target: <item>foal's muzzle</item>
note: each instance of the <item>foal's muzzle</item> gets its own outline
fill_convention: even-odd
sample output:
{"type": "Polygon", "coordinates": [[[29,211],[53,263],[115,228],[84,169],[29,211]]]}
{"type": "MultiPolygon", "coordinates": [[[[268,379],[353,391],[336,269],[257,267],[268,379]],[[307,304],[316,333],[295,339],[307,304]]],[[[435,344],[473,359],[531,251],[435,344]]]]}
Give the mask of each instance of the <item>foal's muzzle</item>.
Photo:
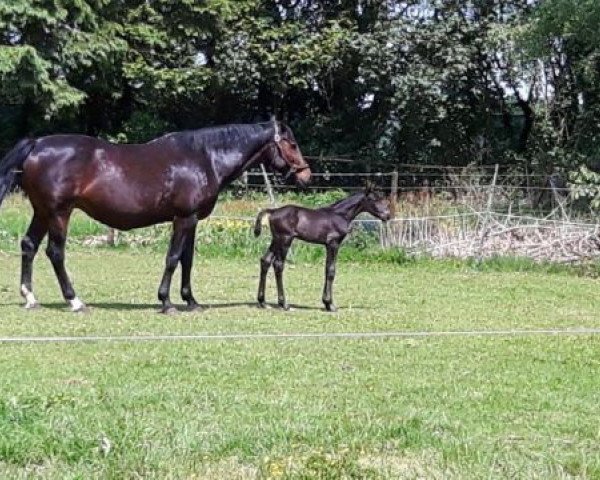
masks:
{"type": "Polygon", "coordinates": [[[391,213],[388,212],[380,216],[380,219],[383,223],[387,223],[391,218],[391,213]]]}

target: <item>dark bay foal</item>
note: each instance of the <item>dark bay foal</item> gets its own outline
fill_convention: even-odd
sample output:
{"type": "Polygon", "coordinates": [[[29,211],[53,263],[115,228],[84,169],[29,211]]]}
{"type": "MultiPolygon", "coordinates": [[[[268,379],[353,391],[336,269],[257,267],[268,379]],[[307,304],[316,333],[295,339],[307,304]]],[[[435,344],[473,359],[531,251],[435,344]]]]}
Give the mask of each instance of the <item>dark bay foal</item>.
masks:
{"type": "Polygon", "coordinates": [[[293,240],[297,238],[312,243],[325,245],[327,250],[324,291],[322,299],[326,309],[331,312],[336,311],[332,296],[332,285],[335,275],[335,267],[338,250],[351,228],[351,223],[359,213],[367,212],[383,221],[390,220],[389,199],[368,189],[363,192],[357,193],[326,207],[314,210],[302,207],[289,205],[278,208],[262,210],[258,215],[255,224],[254,232],[257,237],[261,234],[262,217],[268,214],[272,239],[268,250],[261,260],[260,282],[258,292],[258,305],[265,308],[265,285],[268,270],[273,263],[276,278],[278,294],[278,303],[282,309],[290,309],[285,299],[283,283],[283,270],[286,257],[293,240]]]}

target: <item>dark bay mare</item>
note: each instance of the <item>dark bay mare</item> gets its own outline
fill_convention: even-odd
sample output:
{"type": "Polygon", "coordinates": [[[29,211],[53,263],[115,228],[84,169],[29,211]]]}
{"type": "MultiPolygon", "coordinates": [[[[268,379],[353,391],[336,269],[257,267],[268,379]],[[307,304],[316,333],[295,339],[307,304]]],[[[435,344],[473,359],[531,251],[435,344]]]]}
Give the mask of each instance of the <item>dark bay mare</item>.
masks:
{"type": "Polygon", "coordinates": [[[283,270],[286,257],[293,240],[297,238],[312,243],[325,245],[327,250],[325,274],[325,283],[322,300],[327,311],[336,311],[332,296],[332,285],[334,280],[337,255],[340,246],[350,230],[352,222],[359,213],[367,212],[383,221],[390,220],[389,199],[367,188],[364,192],[357,193],[326,207],[315,210],[297,206],[289,205],[278,208],[262,210],[257,217],[254,230],[255,236],[260,236],[262,227],[262,220],[265,215],[269,215],[269,221],[272,238],[268,251],[261,259],[261,265],[258,295],[258,305],[265,308],[265,290],[266,278],[269,268],[273,263],[278,293],[278,304],[284,309],[290,309],[285,298],[283,283],[283,270]]]}
{"type": "Polygon", "coordinates": [[[32,264],[40,243],[48,235],[47,253],[56,275],[65,300],[69,302],[73,311],[82,311],[86,306],[76,295],[65,268],[64,254],[69,218],[74,208],[78,208],[105,225],[122,230],[127,230],[173,221],[173,230],[158,296],[164,313],[174,311],[170,298],[171,277],[180,261],[182,268],[181,296],[191,309],[199,306],[192,294],[190,278],[194,251],[196,223],[211,214],[220,191],[249,168],[260,163],[282,174],[293,175],[298,183],[305,184],[310,180],[311,172],[301,153],[291,130],[278,122],[272,121],[267,123],[234,125],[171,133],[145,144],[135,145],[116,145],[100,139],[79,135],[58,135],[22,140],[0,161],[0,202],[15,184],[19,184],[27,195],[33,207],[33,219],[21,243],[22,253],[21,292],[26,301],[26,309],[38,306],[32,288],[32,264]]]}

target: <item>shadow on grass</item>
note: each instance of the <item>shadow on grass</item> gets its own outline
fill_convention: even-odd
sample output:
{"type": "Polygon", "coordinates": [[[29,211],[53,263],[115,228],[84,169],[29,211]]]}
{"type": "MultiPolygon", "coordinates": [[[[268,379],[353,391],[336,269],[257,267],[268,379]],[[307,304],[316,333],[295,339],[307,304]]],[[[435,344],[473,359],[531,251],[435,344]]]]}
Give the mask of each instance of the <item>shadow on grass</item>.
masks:
{"type": "MultiPolygon", "coordinates": [[[[134,304],[119,302],[94,302],[86,304],[89,310],[140,311],[152,311],[155,313],[160,313],[160,305],[157,303],[144,303],[134,304]]],[[[175,305],[179,313],[191,313],[196,312],[200,314],[205,311],[222,309],[245,308],[255,308],[260,311],[256,302],[226,302],[222,303],[201,304],[201,308],[196,310],[190,309],[184,305],[175,305]]],[[[63,302],[42,303],[40,308],[70,313],[68,305],[63,302]]],[[[312,311],[319,311],[326,312],[322,306],[314,306],[295,304],[290,304],[291,310],[312,311]]],[[[282,311],[276,303],[267,303],[267,310],[282,311]]],[[[352,306],[351,309],[356,310],[367,310],[371,307],[357,306],[352,306]]],[[[19,303],[10,303],[5,306],[23,306],[19,303]]]]}

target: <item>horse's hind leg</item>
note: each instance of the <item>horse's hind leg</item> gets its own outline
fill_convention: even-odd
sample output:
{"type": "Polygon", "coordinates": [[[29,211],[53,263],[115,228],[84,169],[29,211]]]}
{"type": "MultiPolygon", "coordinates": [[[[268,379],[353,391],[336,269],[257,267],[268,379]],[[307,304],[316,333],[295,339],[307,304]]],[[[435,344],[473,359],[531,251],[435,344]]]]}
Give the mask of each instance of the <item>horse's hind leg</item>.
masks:
{"type": "Polygon", "coordinates": [[[22,257],[21,270],[21,285],[20,289],[22,296],[26,299],[25,309],[31,309],[37,307],[38,305],[33,292],[32,283],[32,265],[40,244],[45,236],[48,230],[46,222],[42,220],[36,213],[34,216],[28,229],[21,242],[22,257]]]}
{"type": "Polygon", "coordinates": [[[198,309],[199,305],[193,296],[191,284],[191,272],[193,263],[194,249],[195,245],[196,225],[194,225],[189,232],[186,239],[181,256],[182,275],[181,280],[181,297],[188,305],[189,309],[198,309]]]}
{"type": "Polygon", "coordinates": [[[268,271],[272,264],[274,260],[275,256],[273,251],[274,245],[272,242],[266,254],[261,258],[260,265],[261,268],[259,285],[257,298],[258,304],[260,308],[266,308],[265,299],[265,295],[266,279],[268,271]]]}
{"type": "Polygon", "coordinates": [[[336,262],[339,244],[335,243],[333,244],[327,244],[327,253],[325,273],[325,283],[322,300],[327,311],[334,312],[337,310],[333,302],[332,295],[332,287],[335,276],[336,262]]]}
{"type": "Polygon", "coordinates": [[[72,312],[80,312],[85,310],[85,305],[76,295],[65,268],[65,245],[69,219],[71,212],[67,212],[56,216],[49,220],[48,228],[48,243],[46,253],[52,265],[57,278],[64,298],[70,304],[72,312]]]}
{"type": "Polygon", "coordinates": [[[278,293],[278,303],[281,308],[285,310],[289,310],[289,306],[286,301],[283,283],[283,273],[286,257],[291,243],[291,239],[286,239],[281,243],[279,244],[275,250],[274,268],[278,293]]]}
{"type": "Polygon", "coordinates": [[[188,217],[177,217],[173,222],[173,231],[168,252],[166,257],[165,268],[158,292],[158,298],[162,305],[161,313],[173,313],[176,311],[170,300],[170,289],[172,276],[181,258],[186,240],[193,229],[194,231],[198,220],[194,214],[188,217]]]}

